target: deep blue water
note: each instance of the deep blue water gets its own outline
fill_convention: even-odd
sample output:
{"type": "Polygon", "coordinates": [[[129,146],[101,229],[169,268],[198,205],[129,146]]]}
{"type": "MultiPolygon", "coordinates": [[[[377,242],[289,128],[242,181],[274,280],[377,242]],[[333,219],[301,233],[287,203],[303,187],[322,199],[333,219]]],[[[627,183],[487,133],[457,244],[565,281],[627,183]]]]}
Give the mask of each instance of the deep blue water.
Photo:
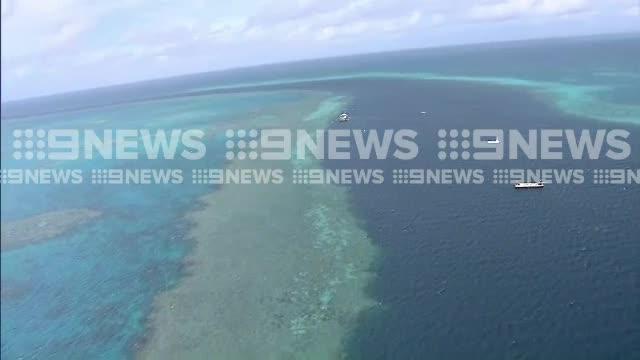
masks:
{"type": "MultiPolygon", "coordinates": [[[[551,185],[540,191],[516,191],[507,185],[407,185],[354,186],[351,190],[354,210],[382,252],[370,294],[384,305],[362,315],[358,327],[347,346],[352,359],[640,359],[640,188],[636,186],[593,185],[587,171],[585,185],[551,185]]],[[[413,161],[386,161],[380,166],[388,172],[395,168],[484,168],[489,179],[493,168],[640,168],[640,127],[621,126],[631,132],[632,157],[624,161],[526,160],[490,162],[439,161],[437,157],[437,129],[490,128],[527,130],[548,128],[587,129],[612,128],[616,125],[566,115],[524,92],[511,89],[466,84],[372,81],[324,84],[354,95],[353,111],[358,114],[349,125],[354,128],[410,128],[418,131],[421,154],[413,161]],[[419,116],[419,111],[427,111],[428,117],[419,116]],[[391,99],[388,94],[402,94],[391,99]]],[[[352,161],[347,164],[327,161],[326,167],[379,167],[379,162],[352,161]]]]}

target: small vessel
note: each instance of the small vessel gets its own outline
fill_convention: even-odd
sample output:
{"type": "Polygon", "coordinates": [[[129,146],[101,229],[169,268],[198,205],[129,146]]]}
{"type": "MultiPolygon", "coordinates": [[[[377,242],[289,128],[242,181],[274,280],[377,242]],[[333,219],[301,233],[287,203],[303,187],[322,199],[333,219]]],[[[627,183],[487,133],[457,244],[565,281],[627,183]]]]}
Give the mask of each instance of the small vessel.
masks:
{"type": "Polygon", "coordinates": [[[537,181],[539,182],[527,182],[517,183],[513,186],[517,189],[536,189],[543,188],[545,184],[541,181],[537,181]]]}
{"type": "Polygon", "coordinates": [[[490,140],[487,141],[488,144],[500,144],[500,140],[497,138],[494,139],[490,140]]]}
{"type": "Polygon", "coordinates": [[[345,122],[349,121],[351,117],[350,116],[347,112],[344,112],[338,116],[337,120],[340,122],[345,122]]]}

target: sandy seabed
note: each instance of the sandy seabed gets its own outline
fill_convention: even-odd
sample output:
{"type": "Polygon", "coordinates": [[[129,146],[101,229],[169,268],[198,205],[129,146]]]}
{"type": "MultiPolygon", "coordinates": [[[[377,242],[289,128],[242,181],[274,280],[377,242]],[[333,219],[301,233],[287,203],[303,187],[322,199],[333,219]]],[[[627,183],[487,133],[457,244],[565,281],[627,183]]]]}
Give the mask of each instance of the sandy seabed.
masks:
{"type": "MultiPolygon", "coordinates": [[[[176,287],[157,296],[150,322],[149,337],[137,356],[143,359],[335,359],[344,357],[342,346],[361,311],[377,305],[366,293],[366,288],[372,279],[377,250],[350,211],[349,195],[346,189],[331,185],[322,186],[294,185],[286,180],[282,185],[227,185],[201,198],[203,206],[186,217],[193,224],[191,234],[196,247],[186,261],[189,273],[176,287]]],[[[270,119],[263,127],[274,126],[290,128],[324,128],[340,113],[347,99],[324,94],[309,97],[295,106],[261,117],[270,119]]],[[[228,169],[273,167],[274,162],[252,161],[236,161],[228,164],[228,169]]],[[[295,164],[291,162],[283,162],[279,165],[287,174],[295,164]]],[[[321,166],[310,162],[303,165],[321,166]]]]}

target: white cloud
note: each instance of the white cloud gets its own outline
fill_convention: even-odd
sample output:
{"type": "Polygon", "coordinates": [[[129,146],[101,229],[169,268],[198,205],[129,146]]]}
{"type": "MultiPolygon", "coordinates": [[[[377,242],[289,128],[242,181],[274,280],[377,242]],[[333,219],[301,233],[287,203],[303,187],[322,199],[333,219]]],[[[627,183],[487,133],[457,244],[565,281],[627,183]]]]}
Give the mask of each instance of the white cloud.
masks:
{"type": "Polygon", "coordinates": [[[247,18],[234,18],[230,19],[223,19],[209,25],[208,37],[217,41],[226,42],[231,42],[236,40],[244,34],[245,30],[247,30],[247,18]]]}
{"type": "Polygon", "coordinates": [[[156,60],[170,57],[166,54],[171,50],[178,47],[178,44],[169,42],[168,43],[142,44],[122,44],[83,52],[71,55],[69,63],[75,66],[80,66],[85,67],[107,62],[113,64],[131,61],[143,60],[147,58],[156,60]]]}
{"type": "Polygon", "coordinates": [[[586,0],[544,0],[538,2],[538,5],[533,8],[534,12],[541,14],[548,15],[562,15],[580,12],[587,11],[588,5],[586,0]]]}
{"type": "Polygon", "coordinates": [[[429,21],[432,26],[437,26],[441,25],[445,22],[446,18],[443,14],[437,13],[430,16],[430,20],[429,21]]]}
{"type": "MultiPolygon", "coordinates": [[[[423,18],[424,1],[412,0],[401,3],[391,0],[300,0],[285,8],[274,6],[270,6],[262,12],[250,18],[247,29],[239,29],[234,41],[255,37],[277,43],[282,43],[339,40],[348,39],[360,36],[375,36],[375,34],[398,33],[417,25],[423,18]],[[259,37],[249,30],[254,26],[260,28],[259,37]]],[[[439,24],[444,18],[439,14],[433,18],[433,24],[439,24]]]]}
{"type": "Polygon", "coordinates": [[[409,28],[419,23],[422,18],[422,12],[415,11],[410,14],[396,18],[386,19],[360,20],[342,25],[332,26],[327,26],[319,29],[316,35],[316,39],[322,41],[359,35],[365,33],[377,32],[378,33],[391,33],[401,31],[409,28]]]}
{"type": "Polygon", "coordinates": [[[469,12],[470,17],[477,20],[498,20],[507,19],[523,13],[527,11],[535,1],[533,0],[509,0],[501,2],[483,5],[479,5],[473,6],[469,12]]]}
{"type": "Polygon", "coordinates": [[[165,55],[159,55],[155,57],[155,60],[160,63],[164,63],[168,61],[169,60],[169,56],[165,55]]]}
{"type": "Polygon", "coordinates": [[[31,74],[33,69],[30,65],[19,65],[12,70],[12,74],[16,77],[19,78],[23,78],[31,74]]]}
{"type": "Polygon", "coordinates": [[[2,69],[8,80],[3,80],[3,89],[27,88],[30,84],[37,89],[21,90],[26,93],[39,94],[51,91],[39,87],[97,86],[106,83],[131,81],[143,77],[160,77],[170,73],[196,72],[236,66],[351,53],[472,41],[566,33],[596,32],[605,30],[626,31],[633,28],[635,19],[624,15],[640,16],[638,0],[310,0],[236,0],[224,2],[205,0],[105,0],[10,0],[2,20],[2,69]],[[494,27],[489,24],[510,19],[520,20],[494,27]],[[512,29],[513,33],[503,36],[499,27],[512,29]],[[579,29],[573,26],[579,22],[587,24],[579,29]],[[447,29],[435,29],[446,22],[447,29]]]}
{"type": "Polygon", "coordinates": [[[266,34],[265,30],[260,26],[251,26],[245,30],[244,35],[247,39],[252,40],[258,40],[263,38],[266,34]]]}
{"type": "Polygon", "coordinates": [[[631,16],[640,16],[640,5],[634,5],[636,6],[632,6],[626,9],[625,14],[631,16]]]}
{"type": "Polygon", "coordinates": [[[88,0],[12,0],[9,14],[2,18],[2,59],[37,56],[45,52],[65,46],[89,32],[102,17],[116,10],[135,5],[138,0],[128,0],[96,2],[88,0]]]}
{"type": "Polygon", "coordinates": [[[85,31],[89,28],[88,24],[84,22],[74,22],[70,23],[66,23],[61,26],[58,31],[49,36],[45,37],[45,48],[47,49],[61,47],[77,38],[85,31]]]}
{"type": "Polygon", "coordinates": [[[488,21],[493,21],[506,20],[521,17],[529,16],[552,15],[563,15],[585,11],[587,10],[588,4],[586,0],[503,0],[498,2],[494,2],[487,4],[473,6],[468,13],[469,17],[475,20],[488,21]]]}

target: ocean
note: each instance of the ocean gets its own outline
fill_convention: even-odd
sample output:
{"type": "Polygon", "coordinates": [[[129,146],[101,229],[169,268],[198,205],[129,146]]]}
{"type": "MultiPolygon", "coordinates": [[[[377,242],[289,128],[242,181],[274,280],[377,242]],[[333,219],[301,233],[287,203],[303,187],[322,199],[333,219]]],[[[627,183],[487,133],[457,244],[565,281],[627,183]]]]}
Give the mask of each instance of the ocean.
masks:
{"type": "Polygon", "coordinates": [[[379,184],[359,185],[205,185],[192,183],[159,185],[2,185],[2,226],[37,225],[59,232],[27,246],[1,251],[2,358],[211,358],[496,359],[640,359],[640,217],[640,188],[636,185],[593,184],[594,169],[640,169],[640,43],[638,35],[530,41],[372,54],[188,76],[2,105],[2,168],[181,168],[187,173],[196,168],[267,167],[269,162],[244,163],[225,159],[225,129],[284,127],[310,129],[343,127],[332,120],[343,110],[351,113],[351,129],[415,129],[420,152],[414,160],[335,160],[280,164],[286,171],[300,167],[384,169],[482,168],[489,180],[493,169],[584,169],[586,181],[581,185],[553,184],[540,191],[516,192],[508,185],[379,184]],[[24,129],[202,128],[208,155],[203,160],[85,160],[73,162],[16,160],[12,158],[13,130],[24,129]],[[626,129],[632,153],[626,160],[561,160],[443,161],[437,158],[439,129],[488,129],[626,129]],[[91,218],[70,227],[71,209],[94,212],[91,218]]]}

